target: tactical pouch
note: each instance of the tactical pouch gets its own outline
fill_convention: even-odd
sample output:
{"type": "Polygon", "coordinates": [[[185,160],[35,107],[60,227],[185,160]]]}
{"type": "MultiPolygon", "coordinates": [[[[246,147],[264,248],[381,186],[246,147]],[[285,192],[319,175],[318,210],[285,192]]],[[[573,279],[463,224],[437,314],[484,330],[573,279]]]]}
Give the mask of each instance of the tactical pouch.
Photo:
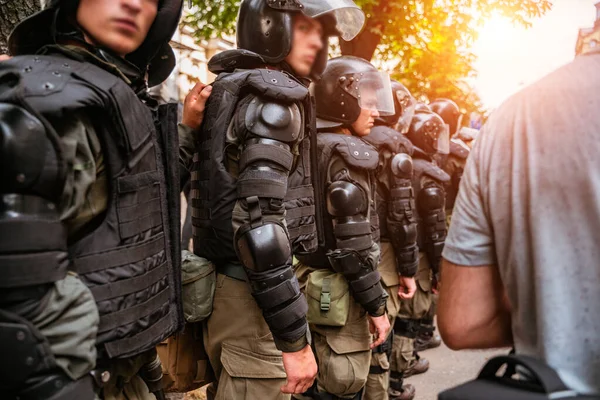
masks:
{"type": "Polygon", "coordinates": [[[157,346],[157,351],[161,360],[163,371],[163,387],[166,392],[174,392],[183,393],[197,389],[205,385],[215,381],[214,374],[210,365],[208,357],[204,349],[204,345],[201,324],[186,324],[184,331],[176,334],[157,346]]]}
{"type": "Polygon", "coordinates": [[[211,314],[213,306],[213,301],[216,285],[216,274],[214,265],[206,259],[198,256],[186,250],[183,251],[182,272],[182,293],[183,307],[185,319],[187,323],[199,322],[207,318],[211,314]]]}
{"type": "Polygon", "coordinates": [[[346,325],[350,306],[350,296],[348,283],[342,274],[333,272],[327,269],[319,269],[309,274],[305,293],[307,298],[308,306],[307,320],[309,324],[340,327],[346,325]]]}

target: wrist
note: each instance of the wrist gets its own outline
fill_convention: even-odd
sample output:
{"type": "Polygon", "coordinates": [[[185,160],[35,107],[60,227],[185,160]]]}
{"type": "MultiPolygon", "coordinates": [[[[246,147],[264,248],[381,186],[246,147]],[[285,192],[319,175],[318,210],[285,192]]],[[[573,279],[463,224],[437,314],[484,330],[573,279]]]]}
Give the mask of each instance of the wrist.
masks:
{"type": "Polygon", "coordinates": [[[384,315],[386,310],[385,307],[385,303],[384,303],[377,309],[372,311],[368,311],[368,314],[372,317],[380,317],[384,315]]]}
{"type": "Polygon", "coordinates": [[[294,353],[300,351],[304,348],[311,343],[311,334],[307,324],[305,333],[301,337],[296,340],[292,341],[284,340],[280,338],[274,337],[274,341],[277,349],[285,353],[294,353]]]}

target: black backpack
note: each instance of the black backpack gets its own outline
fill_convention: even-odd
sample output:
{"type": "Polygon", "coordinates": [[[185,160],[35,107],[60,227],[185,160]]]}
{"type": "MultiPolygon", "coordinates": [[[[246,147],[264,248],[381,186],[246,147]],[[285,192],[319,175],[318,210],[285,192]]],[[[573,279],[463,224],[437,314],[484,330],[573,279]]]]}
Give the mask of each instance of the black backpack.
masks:
{"type": "Polygon", "coordinates": [[[558,375],[555,370],[540,360],[532,357],[519,355],[508,355],[493,358],[486,364],[476,379],[451,389],[445,391],[439,394],[438,400],[547,400],[551,399],[572,400],[600,400],[600,395],[580,395],[566,386],[558,375]],[[518,367],[519,374],[527,376],[527,380],[515,379],[514,375],[518,367]],[[505,373],[499,375],[501,368],[506,365],[505,373]]]}

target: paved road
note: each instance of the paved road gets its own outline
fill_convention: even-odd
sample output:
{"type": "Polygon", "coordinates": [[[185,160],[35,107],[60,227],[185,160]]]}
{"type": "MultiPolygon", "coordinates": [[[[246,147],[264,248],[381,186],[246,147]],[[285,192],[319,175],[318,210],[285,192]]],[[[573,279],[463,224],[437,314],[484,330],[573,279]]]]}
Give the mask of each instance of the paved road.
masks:
{"type": "Polygon", "coordinates": [[[410,383],[414,385],[416,389],[416,395],[415,400],[437,400],[437,394],[441,391],[472,379],[476,377],[482,367],[489,358],[501,354],[507,354],[509,350],[475,351],[463,351],[455,352],[443,345],[435,349],[431,349],[421,353],[421,356],[430,361],[430,370],[424,374],[411,377],[406,379],[406,383],[410,383]]]}

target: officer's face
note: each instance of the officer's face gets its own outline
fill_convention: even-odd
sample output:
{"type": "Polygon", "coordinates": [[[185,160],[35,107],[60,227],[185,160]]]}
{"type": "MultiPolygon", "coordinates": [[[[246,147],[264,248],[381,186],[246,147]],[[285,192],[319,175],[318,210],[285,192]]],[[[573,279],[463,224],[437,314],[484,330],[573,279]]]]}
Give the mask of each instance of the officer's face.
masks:
{"type": "Polygon", "coordinates": [[[294,23],[292,49],[285,60],[293,69],[299,75],[303,77],[308,77],[316,60],[318,53],[323,47],[323,28],[319,21],[309,18],[297,12],[294,17],[294,23]]]}
{"type": "Polygon", "coordinates": [[[362,87],[360,94],[360,100],[361,112],[357,120],[352,125],[355,133],[359,136],[367,136],[370,132],[375,123],[375,119],[379,117],[377,96],[375,91],[368,87],[362,87]]]}
{"type": "Polygon", "coordinates": [[[361,108],[361,112],[358,118],[352,125],[354,131],[357,136],[366,136],[370,134],[370,132],[374,125],[375,119],[379,117],[380,113],[376,110],[361,108]]]}
{"type": "Polygon", "coordinates": [[[159,0],[81,0],[77,13],[77,22],[84,32],[86,40],[91,44],[104,47],[111,50],[120,56],[124,56],[136,50],[144,41],[156,16],[159,0]]]}

